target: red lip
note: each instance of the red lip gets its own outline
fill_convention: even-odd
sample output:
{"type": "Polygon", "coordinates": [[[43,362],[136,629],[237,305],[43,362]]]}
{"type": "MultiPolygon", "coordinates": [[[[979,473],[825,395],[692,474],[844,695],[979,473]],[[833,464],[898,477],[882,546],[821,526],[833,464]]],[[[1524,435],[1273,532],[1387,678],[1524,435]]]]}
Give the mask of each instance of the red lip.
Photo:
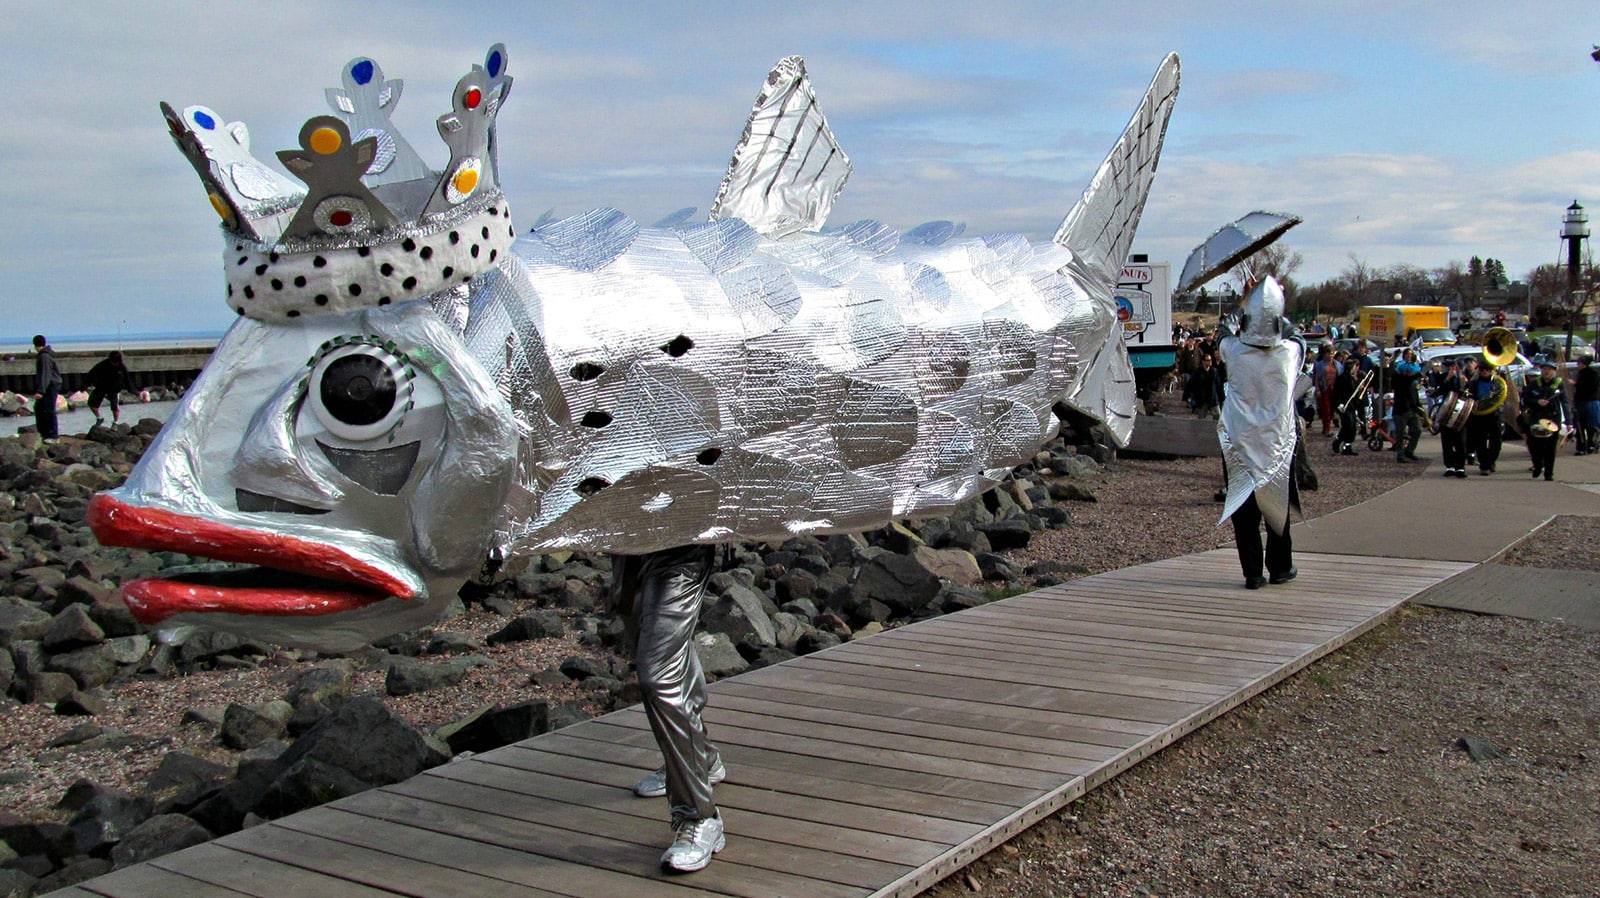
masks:
{"type": "Polygon", "coordinates": [[[160,579],[136,580],[123,585],[124,598],[137,619],[152,624],[181,612],[225,612],[249,615],[288,616],[320,615],[354,610],[391,597],[410,598],[416,595],[412,587],[385,571],[328,545],[293,537],[238,528],[187,515],[124,503],[108,494],[96,494],[88,504],[87,519],[97,540],[103,545],[180,552],[228,562],[239,562],[332,582],[318,585],[298,583],[287,585],[231,586],[160,579]]]}

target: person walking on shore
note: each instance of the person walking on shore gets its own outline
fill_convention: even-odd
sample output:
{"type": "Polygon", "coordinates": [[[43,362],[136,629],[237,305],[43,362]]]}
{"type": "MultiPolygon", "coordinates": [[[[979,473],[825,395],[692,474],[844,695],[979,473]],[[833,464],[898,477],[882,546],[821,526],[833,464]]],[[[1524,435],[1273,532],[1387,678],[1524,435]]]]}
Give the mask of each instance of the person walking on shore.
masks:
{"type": "Polygon", "coordinates": [[[97,425],[102,423],[102,417],[99,411],[102,401],[108,401],[113,424],[119,423],[120,417],[119,392],[125,388],[132,389],[131,380],[120,351],[111,351],[106,357],[91,368],[87,375],[89,386],[88,406],[95,419],[97,425]]]}
{"type": "Polygon", "coordinates": [[[1580,456],[1600,452],[1600,371],[1594,369],[1591,357],[1585,356],[1578,359],[1578,370],[1573,387],[1574,416],[1577,430],[1575,454],[1580,456]]]}
{"type": "Polygon", "coordinates": [[[1223,518],[1232,522],[1238,554],[1247,589],[1288,582],[1298,575],[1293,563],[1289,513],[1299,502],[1293,467],[1299,433],[1295,412],[1295,387],[1302,370],[1305,351],[1303,343],[1283,337],[1284,296],[1276,280],[1269,277],[1247,291],[1237,337],[1230,335],[1221,340],[1219,350],[1229,373],[1218,431],[1227,483],[1223,518]],[[1264,554],[1260,527],[1264,522],[1266,531],[1264,554]]]}
{"type": "Polygon", "coordinates": [[[56,405],[63,383],[54,353],[44,335],[35,335],[32,340],[36,357],[35,410],[36,425],[41,438],[53,441],[59,437],[56,405]]]}
{"type": "Polygon", "coordinates": [[[1484,360],[1478,365],[1477,374],[1468,384],[1468,395],[1475,400],[1476,407],[1466,426],[1467,453],[1475,459],[1481,474],[1486,476],[1495,472],[1502,445],[1502,422],[1501,409],[1507,397],[1509,386],[1493,365],[1484,360]]]}
{"type": "Polygon", "coordinates": [[[1566,396],[1563,383],[1555,363],[1547,360],[1541,364],[1541,375],[1527,384],[1523,389],[1521,403],[1525,420],[1525,431],[1532,466],[1531,473],[1535,480],[1542,475],[1547,482],[1553,480],[1553,470],[1558,442],[1563,428],[1570,420],[1566,410],[1566,396]]]}
{"type": "Polygon", "coordinates": [[[1418,385],[1422,370],[1416,359],[1416,350],[1407,348],[1396,360],[1391,371],[1393,395],[1392,416],[1393,414],[1396,461],[1402,463],[1416,460],[1415,450],[1421,433],[1418,385]]]}

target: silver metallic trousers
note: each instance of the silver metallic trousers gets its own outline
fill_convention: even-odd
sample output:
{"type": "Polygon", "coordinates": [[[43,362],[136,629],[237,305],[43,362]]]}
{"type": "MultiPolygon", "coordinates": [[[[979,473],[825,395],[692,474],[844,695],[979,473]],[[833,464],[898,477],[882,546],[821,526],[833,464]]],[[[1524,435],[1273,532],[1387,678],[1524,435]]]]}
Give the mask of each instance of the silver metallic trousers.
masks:
{"type": "Polygon", "coordinates": [[[625,645],[631,648],[642,691],[644,708],[664,761],[667,791],[673,823],[718,816],[708,775],[721,758],[709,739],[700,714],[707,701],[705,677],[692,642],[705,590],[713,569],[716,549],[712,546],[685,546],[642,555],[613,556],[612,600],[626,622],[625,645]]]}

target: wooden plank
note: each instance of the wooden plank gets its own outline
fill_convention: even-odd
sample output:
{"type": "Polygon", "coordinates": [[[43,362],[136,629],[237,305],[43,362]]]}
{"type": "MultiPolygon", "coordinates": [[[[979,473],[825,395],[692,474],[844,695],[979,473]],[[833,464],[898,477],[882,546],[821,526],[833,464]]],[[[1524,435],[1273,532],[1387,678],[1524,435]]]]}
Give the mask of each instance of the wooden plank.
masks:
{"type": "MultiPolygon", "coordinates": [[[[161,857],[149,862],[154,867],[262,898],[281,898],[286,895],[322,895],[355,898],[387,898],[397,893],[372,887],[343,876],[330,876],[296,866],[260,858],[228,846],[218,840],[161,857]]],[[[223,837],[230,842],[240,839],[241,834],[223,837]]]]}
{"type": "Polygon", "coordinates": [[[142,898],[171,895],[199,898],[243,898],[247,893],[230,889],[147,864],[140,864],[119,869],[82,883],[68,890],[60,890],[50,893],[51,897],[78,898],[88,895],[110,898],[142,898]]]}
{"type": "MultiPolygon", "coordinates": [[[[416,858],[417,853],[427,853],[423,830],[377,832],[371,821],[334,809],[326,812],[302,814],[299,825],[291,828],[269,822],[251,830],[247,838],[229,840],[229,847],[264,859],[361,882],[400,894],[427,898],[438,895],[502,896],[506,898],[578,898],[573,891],[550,891],[530,885],[530,879],[515,880],[485,876],[472,870],[416,858]],[[339,827],[333,824],[349,820],[353,825],[339,827]]],[[[473,842],[461,846],[463,857],[475,857],[473,842]]]]}
{"type": "MultiPolygon", "coordinates": [[[[826,777],[795,770],[795,755],[747,748],[724,754],[731,766],[729,783],[748,778],[755,788],[812,796],[834,803],[842,813],[854,815],[856,806],[880,807],[917,815],[974,824],[986,823],[1007,809],[1006,805],[969,799],[934,795],[885,785],[871,780],[853,781],[836,776],[826,777]]],[[[632,748],[579,738],[566,741],[536,740],[517,746],[517,754],[495,754],[494,762],[542,771],[559,771],[559,775],[624,788],[646,771],[660,764],[660,753],[653,748],[632,748]]]]}
{"type": "MultiPolygon", "coordinates": [[[[298,814],[276,821],[275,825],[332,842],[385,845],[402,851],[419,861],[448,869],[489,876],[509,885],[512,881],[538,883],[576,897],[605,895],[620,898],[685,898],[711,894],[688,883],[657,876],[634,876],[469,839],[456,833],[443,833],[339,809],[320,814],[298,814]]],[[[494,894],[493,887],[483,892],[451,889],[432,893],[438,895],[494,894]]]]}
{"type": "MultiPolygon", "coordinates": [[[[730,819],[750,824],[739,834],[755,838],[769,838],[769,826],[780,826],[786,837],[798,837],[806,846],[834,853],[899,864],[912,863],[951,841],[959,841],[972,827],[952,825],[941,827],[950,838],[941,838],[931,830],[907,829],[928,824],[927,818],[864,808],[841,821],[836,804],[796,795],[774,798],[775,793],[724,782],[715,789],[716,805],[730,819]]],[[[611,786],[598,788],[593,783],[537,772],[492,765],[453,765],[436,773],[443,779],[591,807],[601,807],[656,823],[666,818],[665,799],[641,800],[624,789],[611,786]]]]}
{"type": "MultiPolygon", "coordinates": [[[[373,799],[345,809],[360,814],[548,856],[642,876],[666,876],[658,870],[659,856],[672,838],[666,817],[654,820],[430,777],[420,777],[363,794],[373,799]]],[[[754,898],[774,894],[815,894],[850,895],[879,881],[886,872],[903,866],[830,853],[785,840],[774,841],[746,835],[739,818],[729,815],[726,822],[733,837],[717,862],[696,876],[696,887],[754,898]]]]}

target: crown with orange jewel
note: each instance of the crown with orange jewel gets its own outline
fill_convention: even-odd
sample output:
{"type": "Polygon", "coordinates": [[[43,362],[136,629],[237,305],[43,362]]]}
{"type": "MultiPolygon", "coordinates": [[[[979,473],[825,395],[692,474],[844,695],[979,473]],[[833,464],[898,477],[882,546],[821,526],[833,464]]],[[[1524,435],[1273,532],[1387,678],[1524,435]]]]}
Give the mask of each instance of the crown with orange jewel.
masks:
{"type": "Polygon", "coordinates": [[[197,171],[224,226],[228,302],[239,314],[266,321],[385,305],[428,295],[464,283],[498,263],[515,238],[509,206],[499,188],[494,123],[511,87],[505,46],[497,44],[455,84],[452,111],[438,118],[438,129],[451,154],[444,172],[432,170],[394,128],[391,118],[404,82],[386,79],[375,60],[357,57],[343,68],[343,88],[328,88],[327,97],[336,114],[314,116],[300,128],[298,149],[280,151],[276,156],[303,186],[264,165],[250,154],[248,130],[242,122],[229,123],[209,108],[191,105],[178,114],[166,103],[160,104],[175,142],[197,171]]]}

